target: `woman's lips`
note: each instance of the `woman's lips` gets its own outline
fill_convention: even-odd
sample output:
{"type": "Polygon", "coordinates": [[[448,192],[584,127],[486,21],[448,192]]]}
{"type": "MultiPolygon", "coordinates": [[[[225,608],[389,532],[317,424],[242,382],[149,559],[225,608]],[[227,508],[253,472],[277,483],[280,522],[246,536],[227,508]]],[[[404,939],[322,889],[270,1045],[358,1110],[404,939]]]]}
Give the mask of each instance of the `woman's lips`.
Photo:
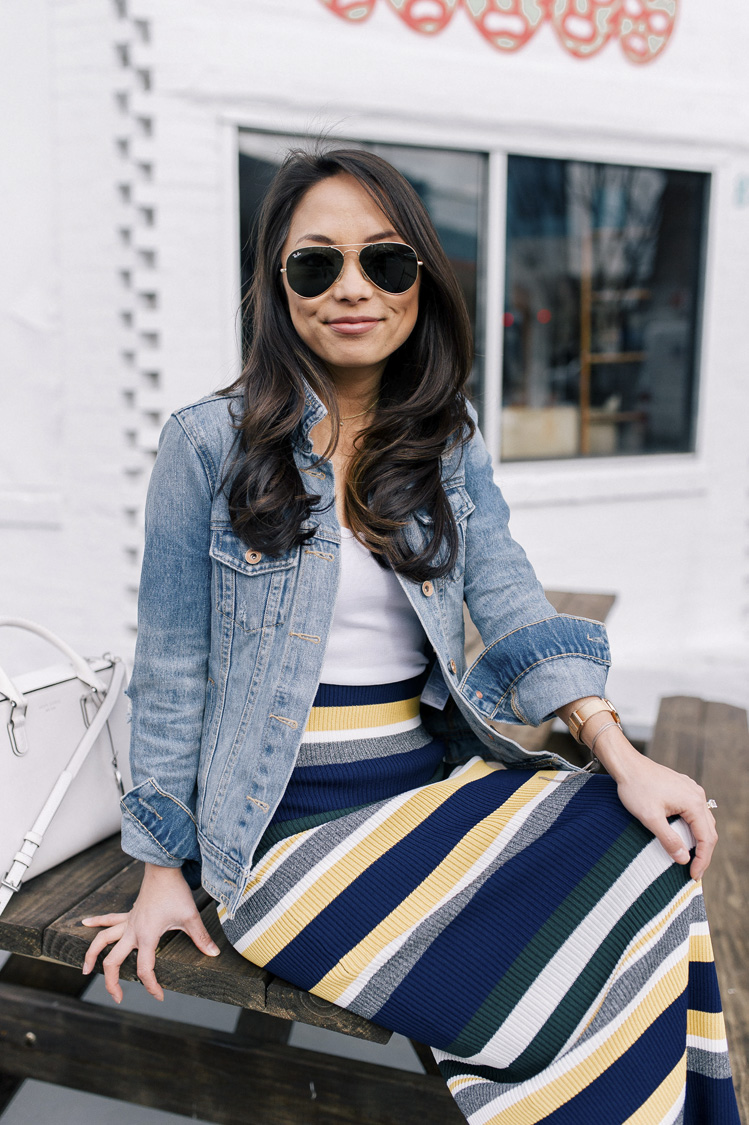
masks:
{"type": "Polygon", "coordinates": [[[380,321],[376,318],[342,318],[327,322],[329,327],[340,334],[349,336],[362,335],[373,329],[380,321]]]}

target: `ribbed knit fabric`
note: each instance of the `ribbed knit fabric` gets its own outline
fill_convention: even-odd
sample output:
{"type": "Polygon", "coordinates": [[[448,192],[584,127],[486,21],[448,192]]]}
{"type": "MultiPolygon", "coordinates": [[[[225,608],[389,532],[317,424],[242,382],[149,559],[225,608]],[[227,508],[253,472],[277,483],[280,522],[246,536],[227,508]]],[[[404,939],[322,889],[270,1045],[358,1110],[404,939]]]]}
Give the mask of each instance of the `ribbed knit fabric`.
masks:
{"type": "Polygon", "coordinates": [[[295,767],[281,801],[255,853],[255,863],[271,845],[293,833],[443,777],[444,744],[432,739],[421,723],[419,703],[427,673],[396,683],[356,687],[328,684],[319,685],[295,767]]]}
{"type": "MultiPolygon", "coordinates": [[[[470,1125],[667,1125],[739,1125],[702,889],[622,805],[610,776],[495,769],[477,757],[443,779],[338,815],[317,812],[317,823],[276,841],[255,864],[234,919],[219,905],[219,919],[230,941],[243,956],[282,978],[420,1042],[429,1043],[458,1106],[470,1125]]],[[[676,819],[673,825],[689,847],[693,842],[688,826],[676,819]]],[[[335,757],[335,739],[317,747],[320,754],[335,757]]]]}

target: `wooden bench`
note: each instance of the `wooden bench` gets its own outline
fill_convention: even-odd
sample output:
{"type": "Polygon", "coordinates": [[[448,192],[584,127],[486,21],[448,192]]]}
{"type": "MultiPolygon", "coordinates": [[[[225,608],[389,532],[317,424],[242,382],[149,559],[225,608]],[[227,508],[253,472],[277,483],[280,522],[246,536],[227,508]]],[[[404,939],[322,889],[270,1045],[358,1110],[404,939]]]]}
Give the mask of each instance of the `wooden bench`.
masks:
{"type": "MultiPolygon", "coordinates": [[[[390,1032],[298,989],[245,961],[225,940],[212,900],[201,889],[194,894],[205,924],[222,951],[218,958],[203,957],[184,933],[166,933],[157,956],[156,975],[165,988],[241,1007],[236,1033],[230,1034],[88,1003],[80,999],[90,981],[79,972],[93,932],[79,923],[87,914],[129,910],[140,884],[143,865],[122,853],[116,836],[34,879],[17,894],[0,919],[0,948],[13,954],[0,971],[0,1113],[23,1079],[29,1077],[227,1125],[333,1125],[357,1121],[361,1125],[459,1125],[463,1120],[438,1073],[428,1048],[413,1044],[428,1073],[422,1075],[291,1047],[286,1043],[294,1019],[384,1044],[390,1032]]],[[[749,1110],[749,949],[745,927],[747,899],[746,867],[749,796],[749,735],[745,710],[686,697],[663,700],[650,752],[657,759],[696,776],[717,801],[722,837],[720,850],[707,879],[707,893],[740,1104],[749,1110]]],[[[134,953],[122,964],[122,979],[137,980],[134,953]]]]}

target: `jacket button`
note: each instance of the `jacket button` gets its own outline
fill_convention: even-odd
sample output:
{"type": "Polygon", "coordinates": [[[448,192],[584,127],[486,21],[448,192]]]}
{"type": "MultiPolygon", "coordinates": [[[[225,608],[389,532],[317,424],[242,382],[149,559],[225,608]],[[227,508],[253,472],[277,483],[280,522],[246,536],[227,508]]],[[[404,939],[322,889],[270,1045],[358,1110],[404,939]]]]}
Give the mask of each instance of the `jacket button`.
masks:
{"type": "Polygon", "coordinates": [[[423,594],[427,597],[431,597],[434,591],[434,588],[432,582],[427,580],[422,583],[422,590],[423,594]]]}
{"type": "Polygon", "coordinates": [[[245,555],[246,561],[251,564],[256,564],[260,561],[262,557],[261,553],[255,550],[248,550],[245,555]]]}
{"type": "Polygon", "coordinates": [[[455,676],[457,673],[457,667],[456,663],[454,659],[451,659],[449,665],[451,671],[455,676]]]}

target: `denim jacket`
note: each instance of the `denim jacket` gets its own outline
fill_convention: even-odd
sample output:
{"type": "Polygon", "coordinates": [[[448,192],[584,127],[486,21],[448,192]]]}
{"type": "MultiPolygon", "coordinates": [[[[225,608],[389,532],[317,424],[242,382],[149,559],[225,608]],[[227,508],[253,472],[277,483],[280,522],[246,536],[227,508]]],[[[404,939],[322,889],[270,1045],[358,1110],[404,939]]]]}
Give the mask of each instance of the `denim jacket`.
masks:
{"type": "MultiPolygon", "coordinates": [[[[172,414],[163,429],[147,497],[145,550],[139,596],[139,629],[130,687],[132,788],[122,799],[122,847],[134,857],[163,866],[180,866],[192,887],[200,884],[234,916],[246,883],[256,846],[286,790],[316,692],[337,592],[340,546],[331,463],[316,464],[309,432],[327,411],[310,388],[294,457],[309,490],[323,497],[309,524],[315,531],[309,540],[274,558],[249,549],[232,531],[225,493],[218,486],[235,437],[228,406],[240,407],[240,395],[211,395],[172,414]]],[[[602,623],[554,612],[524,553],[508,532],[508,509],[494,480],[490,456],[478,431],[470,442],[444,456],[441,477],[459,529],[459,557],[447,576],[423,583],[397,576],[423,626],[435,657],[422,699],[427,727],[446,742],[449,760],[459,762],[477,753],[510,766],[575,768],[554,754],[527,751],[495,729],[496,722],[539,724],[572,699],[603,694],[610,656],[602,623]],[[464,657],[464,600],[486,648],[468,669],[464,657]]],[[[416,548],[430,537],[429,513],[417,511],[405,530],[410,543],[416,548]]]]}

